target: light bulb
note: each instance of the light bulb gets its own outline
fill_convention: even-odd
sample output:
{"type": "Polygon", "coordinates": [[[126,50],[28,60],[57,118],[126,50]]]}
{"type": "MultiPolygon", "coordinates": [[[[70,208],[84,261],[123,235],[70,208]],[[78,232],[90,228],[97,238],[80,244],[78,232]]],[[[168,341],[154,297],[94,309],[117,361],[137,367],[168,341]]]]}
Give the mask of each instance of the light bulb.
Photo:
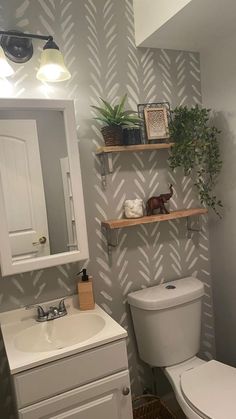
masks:
{"type": "Polygon", "coordinates": [[[43,71],[46,78],[50,81],[54,81],[56,78],[56,80],[60,77],[61,73],[60,68],[58,65],[54,64],[47,64],[49,65],[45,65],[43,71]]]}
{"type": "Polygon", "coordinates": [[[1,97],[11,97],[13,93],[13,87],[11,82],[6,78],[0,78],[0,87],[1,97]]]}
{"type": "Polygon", "coordinates": [[[3,48],[0,45],[0,77],[3,78],[9,77],[13,75],[14,74],[14,70],[13,69],[8,62],[5,55],[3,48]]]}

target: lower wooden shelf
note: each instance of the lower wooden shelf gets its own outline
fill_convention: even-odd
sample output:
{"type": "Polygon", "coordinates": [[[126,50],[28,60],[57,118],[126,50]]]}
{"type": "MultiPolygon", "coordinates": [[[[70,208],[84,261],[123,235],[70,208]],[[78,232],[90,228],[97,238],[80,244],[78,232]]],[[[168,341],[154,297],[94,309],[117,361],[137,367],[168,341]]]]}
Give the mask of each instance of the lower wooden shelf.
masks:
{"type": "Polygon", "coordinates": [[[202,215],[207,213],[209,211],[205,208],[190,208],[176,211],[172,211],[168,214],[160,214],[133,219],[125,219],[105,220],[101,222],[101,226],[105,229],[108,249],[108,255],[112,249],[118,245],[118,234],[117,230],[120,229],[137,226],[138,225],[147,224],[185,218],[187,219],[187,225],[188,237],[191,238],[191,233],[200,231],[200,227],[194,229],[191,225],[190,217],[202,215]]]}
{"type": "Polygon", "coordinates": [[[152,223],[171,220],[206,214],[208,210],[204,208],[191,208],[189,209],[184,209],[176,211],[172,211],[168,214],[161,214],[149,216],[145,216],[140,218],[132,219],[121,219],[109,220],[105,220],[101,222],[102,226],[110,230],[130,227],[139,225],[152,223]]]}

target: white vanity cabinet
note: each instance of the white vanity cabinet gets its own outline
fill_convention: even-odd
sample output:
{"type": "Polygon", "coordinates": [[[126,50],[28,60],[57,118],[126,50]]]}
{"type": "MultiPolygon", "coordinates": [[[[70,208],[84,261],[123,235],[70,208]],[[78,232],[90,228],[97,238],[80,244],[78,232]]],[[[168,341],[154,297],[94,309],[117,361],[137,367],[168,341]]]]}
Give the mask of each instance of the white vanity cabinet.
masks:
{"type": "Polygon", "coordinates": [[[117,341],[77,354],[30,369],[13,375],[13,381],[19,419],[108,419],[132,419],[132,414],[130,386],[125,339],[117,341]]]}
{"type": "Polygon", "coordinates": [[[46,419],[50,418],[55,419],[63,418],[72,419],[101,419],[105,418],[118,419],[127,419],[132,418],[130,407],[130,403],[129,396],[123,396],[123,388],[129,387],[129,377],[128,372],[122,372],[78,388],[28,407],[19,411],[19,419],[46,419]]]}
{"type": "MultiPolygon", "coordinates": [[[[93,310],[81,311],[78,306],[78,295],[67,297],[66,307],[67,315],[52,321],[39,322],[35,321],[34,309],[28,310],[23,308],[0,314],[0,324],[14,390],[15,402],[18,419],[132,419],[132,409],[126,345],[127,332],[104,311],[97,304],[93,310]]],[[[44,302],[44,307],[58,306],[60,300],[44,302]]]]}

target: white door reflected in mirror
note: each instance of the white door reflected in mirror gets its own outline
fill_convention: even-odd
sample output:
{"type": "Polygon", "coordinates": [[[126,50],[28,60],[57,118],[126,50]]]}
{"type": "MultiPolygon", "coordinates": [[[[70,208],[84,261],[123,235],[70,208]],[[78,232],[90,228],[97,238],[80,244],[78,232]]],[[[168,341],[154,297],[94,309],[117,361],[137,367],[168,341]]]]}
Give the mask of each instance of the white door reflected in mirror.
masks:
{"type": "Polygon", "coordinates": [[[47,239],[43,246],[36,246],[35,243],[39,242],[38,238],[40,234],[48,238],[48,230],[47,215],[43,182],[36,121],[32,120],[0,120],[0,164],[3,192],[12,254],[12,258],[16,260],[49,255],[50,251],[49,239],[47,239]]]}
{"type": "Polygon", "coordinates": [[[62,101],[19,99],[2,99],[0,103],[0,222],[1,231],[0,240],[1,266],[2,275],[9,275],[89,258],[83,196],[77,140],[73,105],[73,101],[62,101]]]}

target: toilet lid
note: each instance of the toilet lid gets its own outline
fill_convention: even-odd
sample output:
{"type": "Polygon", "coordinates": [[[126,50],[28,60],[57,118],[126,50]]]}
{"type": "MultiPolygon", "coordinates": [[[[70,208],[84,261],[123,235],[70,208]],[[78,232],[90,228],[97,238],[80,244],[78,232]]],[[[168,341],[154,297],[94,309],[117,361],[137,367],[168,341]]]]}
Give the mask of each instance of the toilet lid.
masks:
{"type": "Polygon", "coordinates": [[[215,419],[231,419],[236,417],[236,368],[231,367],[216,361],[212,360],[198,367],[185,371],[181,376],[181,386],[182,392],[190,406],[196,411],[203,414],[208,418],[215,419]]]}

